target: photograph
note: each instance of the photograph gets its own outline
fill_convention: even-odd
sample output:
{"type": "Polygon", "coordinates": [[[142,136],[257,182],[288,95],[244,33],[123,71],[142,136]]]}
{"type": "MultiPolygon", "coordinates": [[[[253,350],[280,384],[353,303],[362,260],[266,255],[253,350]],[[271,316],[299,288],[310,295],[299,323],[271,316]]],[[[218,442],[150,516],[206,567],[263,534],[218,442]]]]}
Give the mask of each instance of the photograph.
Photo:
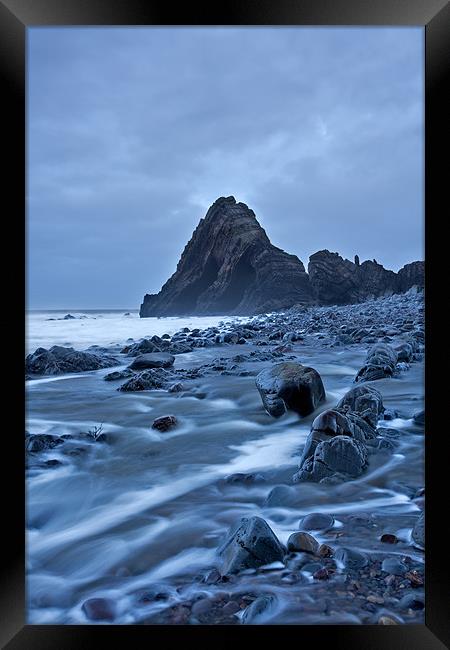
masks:
{"type": "Polygon", "coordinates": [[[25,611],[28,626],[236,626],[425,625],[425,591],[425,26],[204,25],[36,25],[26,30],[25,611]]]}

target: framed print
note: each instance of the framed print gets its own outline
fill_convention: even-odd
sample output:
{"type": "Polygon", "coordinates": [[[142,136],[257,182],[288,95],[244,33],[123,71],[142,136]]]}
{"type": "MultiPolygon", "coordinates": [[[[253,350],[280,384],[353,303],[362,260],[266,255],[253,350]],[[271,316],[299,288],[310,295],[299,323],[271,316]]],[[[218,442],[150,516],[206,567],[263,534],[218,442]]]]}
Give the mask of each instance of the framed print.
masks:
{"type": "Polygon", "coordinates": [[[171,639],[179,635],[238,637],[299,634],[344,647],[444,648],[449,642],[445,510],[440,504],[447,459],[440,449],[442,403],[432,356],[442,365],[438,289],[434,238],[436,215],[442,213],[444,104],[441,95],[448,51],[449,7],[445,1],[245,3],[215,9],[198,5],[172,13],[160,3],[1,0],[0,7],[7,145],[9,209],[16,247],[14,283],[7,282],[7,314],[25,313],[24,327],[13,327],[20,347],[25,342],[25,391],[13,343],[6,345],[18,403],[8,437],[7,548],[2,576],[2,648],[95,648],[110,637],[122,644],[171,639]]]}

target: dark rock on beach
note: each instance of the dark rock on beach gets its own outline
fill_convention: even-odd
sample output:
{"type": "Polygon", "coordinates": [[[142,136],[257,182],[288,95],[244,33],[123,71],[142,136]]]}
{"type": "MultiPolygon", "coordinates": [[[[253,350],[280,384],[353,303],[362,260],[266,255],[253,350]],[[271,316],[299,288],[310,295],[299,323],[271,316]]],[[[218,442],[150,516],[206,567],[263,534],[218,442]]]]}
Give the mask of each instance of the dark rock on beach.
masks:
{"type": "Polygon", "coordinates": [[[303,416],[311,414],[325,398],[325,392],[320,375],[315,369],[291,362],[278,363],[260,372],[256,378],[256,385],[261,396],[264,407],[269,414],[275,417],[283,415],[287,409],[292,410],[303,416]]]}
{"type": "Polygon", "coordinates": [[[89,371],[115,366],[119,363],[115,358],[108,356],[101,356],[87,352],[77,351],[70,347],[53,346],[48,350],[44,348],[38,348],[34,353],[30,354],[26,357],[25,368],[27,373],[31,375],[53,375],[89,371]]]}
{"type": "Polygon", "coordinates": [[[177,426],[178,422],[177,418],[171,414],[166,416],[162,416],[155,419],[152,424],[152,428],[156,429],[162,432],[165,432],[177,426]]]}
{"type": "Polygon", "coordinates": [[[397,353],[390,345],[383,343],[378,343],[368,350],[365,365],[359,370],[354,381],[359,382],[371,381],[394,376],[396,370],[397,358],[397,353]]]}
{"type": "Polygon", "coordinates": [[[372,427],[376,426],[378,420],[382,415],[384,411],[382,396],[380,392],[374,388],[369,386],[357,386],[349,391],[338,403],[336,408],[342,410],[347,409],[357,414],[368,422],[372,427]]]}
{"type": "Polygon", "coordinates": [[[142,354],[136,357],[130,365],[129,368],[133,370],[140,370],[156,368],[167,368],[173,365],[175,358],[173,355],[167,353],[163,353],[151,352],[153,353],[142,354]]]}
{"type": "Polygon", "coordinates": [[[237,526],[231,531],[227,540],[218,550],[219,555],[222,559],[222,574],[233,574],[249,568],[257,568],[276,561],[282,561],[285,551],[275,535],[264,519],[257,517],[242,518],[237,526]]]}

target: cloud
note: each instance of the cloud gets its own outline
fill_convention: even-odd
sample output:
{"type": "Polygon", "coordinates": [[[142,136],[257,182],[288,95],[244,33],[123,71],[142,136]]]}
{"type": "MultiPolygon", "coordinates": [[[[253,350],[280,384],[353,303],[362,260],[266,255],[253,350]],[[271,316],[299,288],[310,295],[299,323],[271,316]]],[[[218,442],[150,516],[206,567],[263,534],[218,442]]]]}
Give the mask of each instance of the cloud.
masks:
{"type": "Polygon", "coordinates": [[[307,262],[309,255],[321,248],[333,249],[348,257],[375,258],[394,270],[423,254],[423,30],[419,28],[32,28],[28,29],[28,298],[31,307],[137,307],[145,292],[156,292],[174,270],[181,251],[210,204],[219,196],[232,194],[250,205],[273,242],[307,262]]]}

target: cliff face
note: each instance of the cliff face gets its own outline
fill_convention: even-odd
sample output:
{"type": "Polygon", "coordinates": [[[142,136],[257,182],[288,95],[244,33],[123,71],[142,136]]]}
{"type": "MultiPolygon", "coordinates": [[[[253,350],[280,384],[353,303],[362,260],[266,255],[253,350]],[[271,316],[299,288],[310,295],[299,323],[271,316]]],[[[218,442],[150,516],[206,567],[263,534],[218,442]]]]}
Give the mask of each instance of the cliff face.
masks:
{"type": "Polygon", "coordinates": [[[423,261],[416,261],[405,265],[399,270],[398,274],[400,291],[404,292],[415,285],[420,287],[424,287],[425,265],[423,261]]]}
{"type": "Polygon", "coordinates": [[[335,253],[323,250],[311,255],[308,267],[308,271],[313,295],[316,302],[325,305],[357,303],[372,297],[379,297],[406,291],[414,285],[424,287],[424,262],[415,262],[406,265],[397,273],[386,269],[375,261],[365,261],[360,264],[358,256],[355,256],[355,264],[335,253]]]}
{"type": "Polygon", "coordinates": [[[140,317],[180,315],[253,314],[286,309],[296,304],[347,304],[405,291],[414,285],[424,287],[424,262],[414,262],[403,267],[398,274],[386,269],[374,260],[360,263],[357,255],[354,263],[325,249],[309,257],[308,274],[299,258],[272,245],[265,232],[258,222],[253,211],[244,204],[238,202],[231,196],[218,198],[199,223],[181,256],[175,272],[163,286],[158,294],[146,294],[140,309],[140,317]]]}
{"type": "Polygon", "coordinates": [[[272,245],[253,213],[244,203],[237,203],[234,197],[220,197],[210,208],[195,230],[182,254],[175,273],[163,286],[158,294],[146,295],[140,309],[140,317],[192,314],[250,314],[287,308],[297,303],[307,304],[312,302],[310,283],[302,263],[295,255],[291,255],[272,245]]]}

